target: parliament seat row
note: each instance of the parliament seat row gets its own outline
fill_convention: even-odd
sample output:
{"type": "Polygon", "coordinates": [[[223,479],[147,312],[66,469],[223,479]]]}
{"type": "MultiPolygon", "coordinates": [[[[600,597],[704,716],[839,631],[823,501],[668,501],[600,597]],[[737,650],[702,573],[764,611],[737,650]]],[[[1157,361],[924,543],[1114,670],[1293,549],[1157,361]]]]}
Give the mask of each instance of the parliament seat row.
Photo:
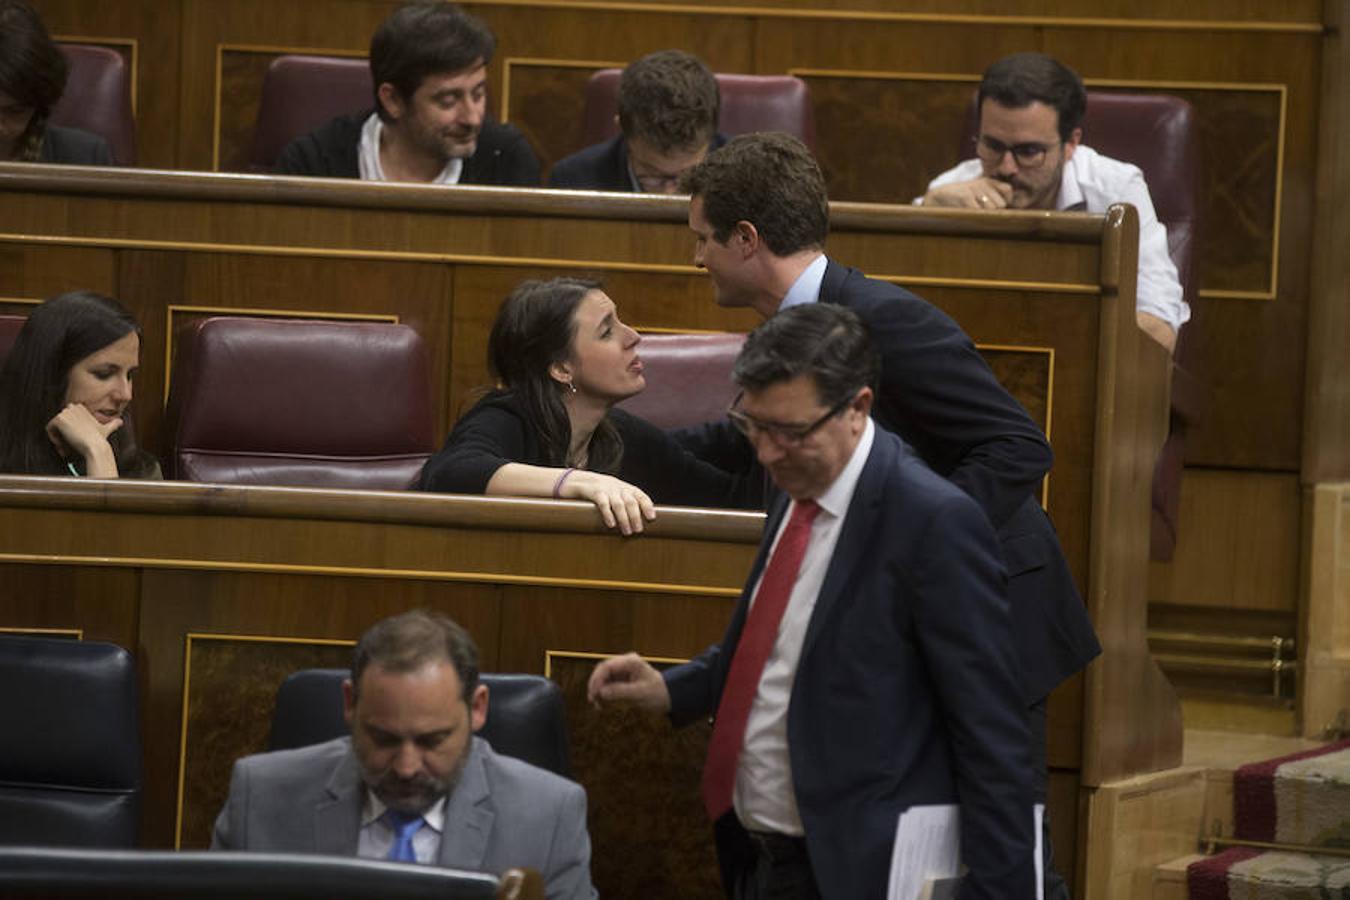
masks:
{"type": "MultiPolygon", "coordinates": [[[[489,899],[517,895],[522,879],[513,877],[506,887],[495,877],[428,867],[389,866],[381,863],[262,854],[187,854],[127,852],[138,846],[142,785],[139,695],[135,662],[125,650],[112,644],[64,638],[0,635],[0,698],[15,728],[0,746],[0,896],[135,896],[190,897],[204,894],[295,897],[428,896],[489,899]]],[[[498,751],[567,776],[568,740],[560,688],[539,675],[484,673],[479,679],[489,690],[489,712],[480,735],[498,751]]],[[[344,669],[313,669],[294,673],[278,689],[269,749],[285,749],[326,741],[346,734],[341,685],[350,673],[344,669]]]]}

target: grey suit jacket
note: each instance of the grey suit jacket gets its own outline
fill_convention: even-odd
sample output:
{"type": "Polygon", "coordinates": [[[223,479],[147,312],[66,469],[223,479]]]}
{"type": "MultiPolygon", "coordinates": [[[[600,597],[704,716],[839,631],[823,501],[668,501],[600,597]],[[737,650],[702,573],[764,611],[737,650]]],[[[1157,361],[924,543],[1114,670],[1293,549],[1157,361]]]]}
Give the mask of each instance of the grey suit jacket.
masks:
{"type": "MultiPolygon", "coordinates": [[[[499,874],[513,867],[529,867],[543,874],[548,900],[588,900],[597,896],[590,879],[590,844],[586,824],[586,797],[580,785],[515,759],[496,754],[485,740],[475,737],[460,781],[448,798],[438,861],[441,866],[499,874]]],[[[211,849],[356,855],[364,790],[348,737],[313,746],[248,756],[235,762],[227,802],[216,820],[211,849]]]]}

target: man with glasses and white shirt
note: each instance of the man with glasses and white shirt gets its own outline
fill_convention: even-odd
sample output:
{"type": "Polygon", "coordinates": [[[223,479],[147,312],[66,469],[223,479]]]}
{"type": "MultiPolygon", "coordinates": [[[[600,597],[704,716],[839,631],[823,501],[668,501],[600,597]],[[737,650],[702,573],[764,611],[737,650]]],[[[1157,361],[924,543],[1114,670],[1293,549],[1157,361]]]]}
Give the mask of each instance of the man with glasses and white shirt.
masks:
{"type": "Polygon", "coordinates": [[[974,156],[935,178],[917,203],[930,206],[981,209],[1019,209],[1103,212],[1113,203],[1128,202],[1139,210],[1140,248],[1136,316],[1141,329],[1172,352],[1180,326],[1191,317],[1176,270],[1169,254],[1166,227],[1158,221],[1143,174],[1136,166],[1106,157],[1080,142],[1087,95],[1077,73],[1052,58],[1038,53],[1020,53],[1003,58],[986,69],[977,96],[980,118],[974,156]]]}

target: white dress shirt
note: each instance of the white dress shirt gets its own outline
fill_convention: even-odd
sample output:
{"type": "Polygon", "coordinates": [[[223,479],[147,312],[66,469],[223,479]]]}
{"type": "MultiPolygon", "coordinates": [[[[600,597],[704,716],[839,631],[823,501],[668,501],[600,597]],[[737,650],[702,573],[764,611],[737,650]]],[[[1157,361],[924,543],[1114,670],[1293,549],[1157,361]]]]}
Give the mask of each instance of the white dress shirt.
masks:
{"type": "MultiPolygon", "coordinates": [[[[1134,165],[1107,157],[1080,143],[1064,169],[1056,208],[1060,210],[1079,209],[1092,213],[1102,214],[1112,203],[1123,202],[1135,205],[1139,215],[1140,231],[1136,310],[1166,321],[1175,331],[1190,318],[1190,310],[1184,299],[1177,272],[1169,253],[1166,227],[1159,222],[1141,170],[1134,165]]],[[[926,190],[982,177],[983,169],[979,159],[968,159],[932,180],[926,190]]]]}
{"type": "MultiPolygon", "coordinates": [[[[380,160],[380,142],[383,124],[377,113],[373,113],[363,124],[358,149],[359,179],[369,181],[387,181],[380,160]]],[[[439,175],[429,183],[442,184],[458,184],[463,168],[463,158],[452,157],[439,175]]]]}
{"type": "MultiPolygon", "coordinates": [[[[748,719],[743,747],[739,758],[733,803],[741,822],[747,829],[800,836],[804,834],[793,787],[787,732],[787,715],[793,683],[808,626],[860,475],[873,445],[875,426],[869,418],[854,452],[836,480],[815,500],[821,509],[812,523],[809,542],[779,626],[776,642],[765,664],[748,719]]],[[[771,556],[794,509],[797,502],[791,502],[774,537],[771,556]]],[[[760,586],[757,581],[751,600],[752,608],[760,586]]]]}
{"type": "Polygon", "coordinates": [[[827,258],[822,252],[807,266],[790,287],[779,307],[780,312],[794,306],[818,301],[820,289],[828,262],[827,258]]]}
{"type": "MultiPolygon", "coordinates": [[[[367,788],[361,818],[357,852],[358,857],[374,859],[387,859],[396,839],[393,830],[383,818],[387,806],[367,788]]],[[[412,842],[417,862],[421,864],[433,864],[437,861],[444,825],[446,798],[442,797],[422,815],[426,823],[413,835],[412,842]]]]}

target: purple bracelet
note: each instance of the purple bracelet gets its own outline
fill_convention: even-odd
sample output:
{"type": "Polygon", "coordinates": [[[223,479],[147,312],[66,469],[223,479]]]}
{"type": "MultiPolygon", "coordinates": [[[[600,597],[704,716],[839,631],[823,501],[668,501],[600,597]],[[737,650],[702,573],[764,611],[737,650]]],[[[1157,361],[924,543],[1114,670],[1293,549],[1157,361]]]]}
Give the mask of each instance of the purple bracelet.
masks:
{"type": "Polygon", "coordinates": [[[575,467],[569,467],[559,476],[554,485],[552,493],[553,499],[561,499],[561,490],[566,479],[575,471],[575,467]]]}

